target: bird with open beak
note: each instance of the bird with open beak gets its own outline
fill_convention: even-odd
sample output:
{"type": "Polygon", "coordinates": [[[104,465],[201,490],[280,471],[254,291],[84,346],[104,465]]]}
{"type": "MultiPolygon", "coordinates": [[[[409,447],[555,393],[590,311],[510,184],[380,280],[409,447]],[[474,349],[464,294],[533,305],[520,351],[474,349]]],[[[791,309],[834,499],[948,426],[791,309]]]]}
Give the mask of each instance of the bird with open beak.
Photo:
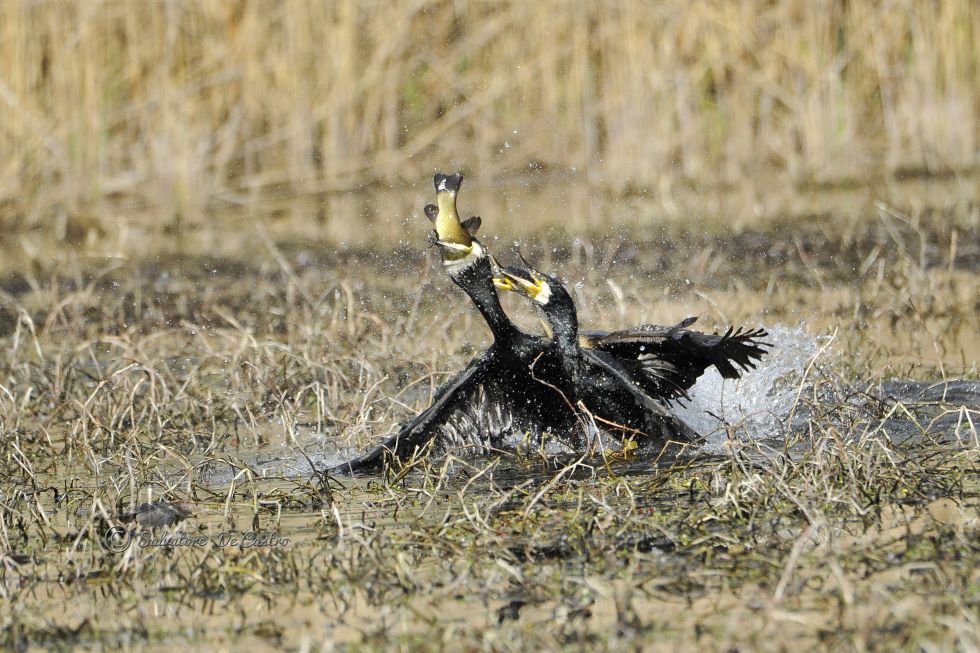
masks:
{"type": "Polygon", "coordinates": [[[521,256],[521,265],[495,269],[494,285],[499,290],[515,292],[534,302],[546,317],[549,332],[566,357],[577,357],[582,351],[609,354],[634,384],[655,399],[670,401],[688,399],[687,391],[707,369],[714,367],[723,378],[737,379],[766,355],[765,328],[730,328],[722,335],[704,333],[688,329],[698,318],[690,317],[675,325],[667,326],[646,324],[612,332],[583,332],[579,330],[576,308],[570,295],[557,277],[537,271],[521,256]]]}
{"type": "Polygon", "coordinates": [[[462,174],[449,175],[438,173],[434,179],[438,204],[425,206],[425,214],[436,226],[429,236],[430,243],[439,247],[444,270],[453,282],[463,290],[480,312],[493,336],[493,343],[438,389],[429,407],[403,424],[378,447],[334,468],[335,473],[358,473],[379,469],[394,460],[406,460],[427,450],[429,446],[459,456],[499,449],[508,436],[519,436],[532,443],[540,443],[548,432],[563,438],[577,431],[578,416],[568,408],[568,397],[575,397],[571,388],[566,387],[554,349],[546,339],[522,333],[509,319],[500,304],[493,280],[495,266],[490,255],[475,237],[481,221],[477,216],[460,222],[456,206],[456,197],[462,181],[462,174]],[[558,381],[544,383],[534,377],[539,374],[558,381]]]}

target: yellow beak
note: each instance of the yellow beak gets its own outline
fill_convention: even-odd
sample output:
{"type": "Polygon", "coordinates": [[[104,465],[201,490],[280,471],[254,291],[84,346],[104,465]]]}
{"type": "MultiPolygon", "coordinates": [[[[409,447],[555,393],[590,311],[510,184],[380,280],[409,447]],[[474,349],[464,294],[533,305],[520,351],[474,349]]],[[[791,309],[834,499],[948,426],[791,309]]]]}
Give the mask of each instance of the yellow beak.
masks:
{"type": "Polygon", "coordinates": [[[529,282],[527,280],[508,274],[505,269],[499,272],[504,276],[494,277],[493,281],[496,288],[519,293],[524,294],[533,299],[541,292],[541,284],[529,282]]]}

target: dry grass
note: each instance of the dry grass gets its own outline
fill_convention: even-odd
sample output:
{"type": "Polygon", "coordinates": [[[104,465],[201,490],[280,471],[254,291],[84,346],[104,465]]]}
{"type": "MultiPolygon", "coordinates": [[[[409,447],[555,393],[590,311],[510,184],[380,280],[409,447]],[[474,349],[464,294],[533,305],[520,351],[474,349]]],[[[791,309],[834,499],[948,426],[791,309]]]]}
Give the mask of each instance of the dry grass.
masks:
{"type": "MultiPolygon", "coordinates": [[[[980,315],[980,178],[975,173],[980,145],[980,15],[975,2],[607,2],[584,8],[556,0],[537,2],[122,2],[0,2],[0,522],[0,648],[312,650],[338,645],[360,650],[736,649],[741,650],[977,650],[980,645],[980,443],[977,395],[942,381],[978,378],[980,315]],[[308,462],[341,447],[364,447],[428,403],[433,388],[487,343],[483,323],[424,254],[418,213],[435,167],[472,172],[463,209],[482,213],[486,243],[506,261],[514,237],[540,266],[567,276],[586,327],[607,328],[702,315],[702,325],[805,323],[812,334],[835,334],[832,356],[807,365],[781,440],[759,441],[749,421],[726,425],[723,452],[656,464],[645,458],[546,463],[534,455],[456,462],[452,472],[429,460],[374,480],[340,481],[308,473],[308,462]],[[191,517],[171,531],[203,537],[201,545],[104,548],[101,536],[139,504],[162,497],[189,506],[191,517]],[[220,532],[273,532],[289,542],[269,547],[218,546],[220,532]],[[916,398],[888,381],[923,378],[949,390],[916,398]]],[[[537,323],[531,308],[510,297],[505,307],[527,327],[537,323]]]]}
{"type": "Polygon", "coordinates": [[[485,177],[548,166],[577,172],[595,184],[666,191],[680,177],[705,185],[780,171],[789,182],[839,182],[915,171],[937,173],[975,168],[980,150],[980,11],[972,0],[941,2],[819,2],[597,3],[583,10],[563,0],[493,3],[473,1],[331,2],[52,2],[0,2],[0,153],[0,222],[53,225],[65,234],[69,215],[104,219],[107,206],[148,207],[163,221],[197,220],[216,204],[249,202],[258,193],[348,189],[372,182],[416,181],[438,167],[460,166],[485,177]]]}
{"type": "MultiPolygon", "coordinates": [[[[719,224],[675,223],[620,239],[606,231],[533,238],[525,250],[537,261],[570,277],[586,325],[608,327],[701,314],[704,324],[808,322],[812,333],[837,332],[834,356],[811,368],[795,409],[802,422],[785,442],[730,441],[723,454],[654,467],[649,460],[589,460],[560,469],[531,458],[457,462],[454,474],[424,462],[412,472],[356,482],[272,473],[277,458],[301,470],[322,444],[363,446],[427,403],[431,387],[459,368],[487,336],[480,320],[419,247],[425,224],[413,223],[417,241],[393,249],[347,247],[309,239],[308,224],[290,238],[274,220],[268,232],[237,228],[214,254],[176,254],[172,243],[130,240],[123,258],[116,242],[7,256],[0,265],[0,643],[11,648],[310,650],[346,644],[357,650],[537,650],[610,648],[784,650],[975,650],[980,643],[978,406],[954,400],[897,398],[879,384],[891,377],[976,378],[980,250],[962,234],[976,231],[976,212],[955,204],[908,213],[889,205],[859,221],[833,216],[750,224],[735,235],[719,224]],[[138,547],[116,554],[101,547],[100,535],[136,504],[162,496],[187,503],[194,515],[178,528],[204,539],[202,546],[138,547]],[[220,547],[219,532],[274,532],[289,544],[262,548],[220,547]]],[[[529,307],[510,300],[507,308],[532,325],[529,307]]],[[[504,232],[487,213],[486,235],[504,232]]],[[[495,252],[506,258],[506,241],[494,240],[495,252]]]]}

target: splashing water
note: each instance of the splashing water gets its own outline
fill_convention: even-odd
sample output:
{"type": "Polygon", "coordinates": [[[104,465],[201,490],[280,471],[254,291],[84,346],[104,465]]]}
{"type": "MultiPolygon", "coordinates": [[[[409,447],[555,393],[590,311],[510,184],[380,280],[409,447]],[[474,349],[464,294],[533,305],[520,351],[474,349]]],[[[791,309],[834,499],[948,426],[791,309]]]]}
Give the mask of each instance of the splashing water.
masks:
{"type": "Polygon", "coordinates": [[[352,459],[362,452],[350,447],[336,445],[332,438],[307,426],[297,426],[295,440],[266,446],[262,452],[246,450],[237,451],[226,459],[210,460],[195,471],[195,481],[207,487],[224,487],[240,476],[243,468],[248,467],[252,474],[252,478],[260,479],[277,478],[292,478],[309,476],[313,471],[330,469],[352,459]]]}
{"type": "Polygon", "coordinates": [[[737,438],[772,441],[783,438],[787,426],[786,422],[793,410],[805,372],[815,356],[825,357],[829,355],[824,347],[829,337],[815,337],[807,333],[803,325],[792,327],[777,325],[769,330],[767,340],[772,346],[757,367],[736,380],[726,380],[713,368],[706,372],[689,392],[691,401],[682,407],[675,407],[674,412],[706,439],[700,450],[706,453],[722,453],[728,435],[724,425],[733,426],[737,438]]]}
{"type": "MultiPolygon", "coordinates": [[[[828,336],[814,337],[802,325],[795,327],[780,325],[770,328],[766,341],[772,345],[757,367],[736,380],[724,379],[713,366],[701,376],[689,393],[691,399],[682,406],[674,404],[670,409],[706,439],[697,450],[704,453],[721,453],[729,436],[725,426],[733,427],[733,434],[743,440],[776,442],[783,439],[788,428],[802,426],[807,416],[805,408],[798,406],[794,412],[802,382],[806,388],[816,372],[811,369],[811,378],[804,379],[805,372],[817,356],[820,363],[831,356],[826,346],[832,338],[828,336]],[[792,425],[788,422],[792,412],[792,425]]],[[[558,439],[549,439],[544,446],[546,456],[573,453],[572,449],[558,439]]],[[[597,435],[602,448],[608,452],[619,450],[622,442],[600,430],[597,435]]],[[[526,445],[521,434],[511,434],[504,439],[505,447],[516,449],[526,445]]]]}
{"type": "MultiPolygon", "coordinates": [[[[791,425],[787,421],[797,401],[806,370],[816,356],[827,357],[827,337],[813,337],[802,326],[792,327],[777,325],[769,330],[767,340],[772,346],[757,367],[736,380],[726,380],[713,368],[706,372],[689,392],[691,400],[683,406],[674,406],[673,411],[706,439],[700,450],[705,453],[721,453],[729,435],[725,426],[733,427],[734,436],[747,440],[774,442],[781,439],[788,428],[806,420],[803,411],[798,409],[791,425]]],[[[310,462],[318,469],[327,469],[352,458],[358,452],[344,447],[337,448],[333,438],[308,427],[298,427],[296,435],[306,455],[300,455],[292,441],[259,455],[244,455],[243,459],[259,477],[278,476],[301,476],[310,473],[310,462]]],[[[237,467],[208,468],[207,479],[198,479],[210,484],[227,483],[239,471],[237,467]]],[[[545,454],[558,455],[570,453],[571,449],[557,439],[548,438],[544,447],[545,454]]],[[[505,437],[504,447],[517,449],[528,445],[519,433],[505,437]]],[[[603,448],[614,451],[621,446],[618,441],[599,432],[603,448]]]]}

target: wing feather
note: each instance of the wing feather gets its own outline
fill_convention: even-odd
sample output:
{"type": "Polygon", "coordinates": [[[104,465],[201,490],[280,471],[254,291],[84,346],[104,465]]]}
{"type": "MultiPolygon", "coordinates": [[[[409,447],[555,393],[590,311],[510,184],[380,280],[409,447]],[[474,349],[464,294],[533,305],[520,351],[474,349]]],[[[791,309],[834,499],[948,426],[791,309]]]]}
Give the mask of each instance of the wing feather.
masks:
{"type": "Polygon", "coordinates": [[[406,459],[427,445],[438,433],[443,425],[455,414],[462,411],[470,397],[479,391],[484,373],[493,363],[494,353],[492,348],[470,362],[466,368],[440,387],[431,405],[409,421],[400,426],[398,430],[373,449],[349,461],[333,467],[328,473],[339,475],[375,472],[383,468],[387,459],[406,459]]]}
{"type": "Polygon", "coordinates": [[[754,368],[756,364],[767,352],[765,348],[770,345],[762,340],[769,334],[763,329],[728,329],[724,335],[704,333],[687,329],[697,318],[689,318],[673,326],[645,325],[601,335],[589,335],[590,343],[594,349],[610,353],[620,358],[636,360],[656,391],[667,399],[686,397],[686,392],[708,367],[714,366],[724,378],[739,378],[744,372],[754,368]]]}
{"type": "Polygon", "coordinates": [[[602,369],[618,381],[621,386],[629,391],[636,403],[661,421],[669,430],[668,435],[691,440],[697,440],[700,436],[682,420],[671,412],[662,404],[638,387],[627,372],[617,363],[606,358],[599,352],[582,349],[582,355],[584,360],[602,369]]]}

